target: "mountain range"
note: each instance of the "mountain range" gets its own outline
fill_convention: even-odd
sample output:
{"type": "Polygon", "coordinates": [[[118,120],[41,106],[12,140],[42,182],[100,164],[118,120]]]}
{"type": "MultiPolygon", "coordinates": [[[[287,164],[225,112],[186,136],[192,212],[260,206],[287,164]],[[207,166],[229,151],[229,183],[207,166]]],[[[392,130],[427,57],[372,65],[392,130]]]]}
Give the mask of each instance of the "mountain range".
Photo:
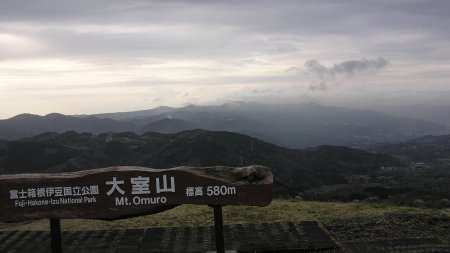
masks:
{"type": "Polygon", "coordinates": [[[235,102],[217,106],[196,106],[192,105],[179,108],[163,107],[141,111],[69,116],[55,113],[44,116],[22,114],[9,119],[0,120],[0,139],[13,140],[32,136],[46,132],[56,132],[60,133],[68,131],[86,132],[96,134],[111,132],[122,132],[126,131],[141,134],[148,132],[171,133],[196,129],[237,132],[288,148],[299,148],[312,147],[320,145],[343,145],[353,147],[363,147],[374,143],[402,141],[430,134],[440,134],[447,133],[448,129],[445,125],[424,120],[393,116],[373,111],[319,105],[314,103],[298,104],[273,105],[243,102],[235,102]]]}
{"type": "Polygon", "coordinates": [[[351,176],[366,174],[386,166],[403,166],[401,161],[389,155],[379,154],[373,154],[365,151],[343,147],[323,146],[312,149],[300,150],[283,148],[242,134],[227,132],[214,132],[202,130],[194,130],[171,134],[147,133],[139,136],[133,133],[114,133],[95,135],[87,133],[66,132],[62,134],[54,133],[46,133],[18,141],[0,141],[0,173],[29,173],[74,171],[79,170],[121,165],[150,167],[158,169],[182,166],[241,166],[257,164],[268,166],[273,172],[278,192],[282,191],[295,192],[322,185],[345,184],[351,176]]]}
{"type": "Polygon", "coordinates": [[[14,141],[0,141],[0,174],[11,173],[46,173],[82,170],[112,166],[140,166],[160,169],[181,166],[242,166],[258,164],[269,167],[274,175],[274,197],[298,197],[311,200],[333,200],[346,201],[379,199],[401,204],[411,204],[417,199],[424,199],[427,206],[440,207],[441,199],[450,199],[450,175],[448,159],[420,160],[426,163],[415,160],[422,150],[424,156],[428,157],[427,147],[437,144],[442,146],[440,150],[444,153],[448,151],[448,136],[425,137],[393,145],[374,153],[352,148],[325,145],[306,149],[290,149],[274,145],[255,138],[237,133],[220,131],[191,130],[172,134],[163,134],[152,132],[139,135],[131,132],[94,134],[88,133],[78,133],[73,131],[62,133],[45,133],[32,137],[14,141]],[[380,151],[388,152],[399,156],[384,153],[380,151]]]}

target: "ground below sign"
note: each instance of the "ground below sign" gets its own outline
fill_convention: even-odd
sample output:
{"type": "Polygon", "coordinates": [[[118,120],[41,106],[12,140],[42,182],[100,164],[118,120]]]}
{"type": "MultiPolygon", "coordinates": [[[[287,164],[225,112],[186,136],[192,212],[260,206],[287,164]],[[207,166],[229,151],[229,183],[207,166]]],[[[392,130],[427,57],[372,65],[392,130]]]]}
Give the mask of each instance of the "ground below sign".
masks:
{"type": "Polygon", "coordinates": [[[261,166],[251,166],[238,168],[226,167],[183,167],[161,170],[157,170],[148,168],[123,166],[124,167],[112,167],[68,173],[0,175],[0,220],[7,221],[48,218],[71,218],[116,219],[160,212],[181,204],[232,205],[251,205],[264,206],[270,204],[272,197],[272,190],[273,176],[268,168],[261,166]]]}

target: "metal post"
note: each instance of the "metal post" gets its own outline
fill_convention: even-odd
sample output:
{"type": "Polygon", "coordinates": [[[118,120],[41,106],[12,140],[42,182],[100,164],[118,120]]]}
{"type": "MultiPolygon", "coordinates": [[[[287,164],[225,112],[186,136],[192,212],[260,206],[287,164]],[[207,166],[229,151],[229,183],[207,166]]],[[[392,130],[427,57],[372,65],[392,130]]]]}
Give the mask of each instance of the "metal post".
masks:
{"type": "Polygon", "coordinates": [[[222,211],[222,206],[213,206],[214,210],[215,233],[216,245],[216,252],[219,253],[223,253],[225,252],[224,241],[223,224],[222,211]]]}
{"type": "Polygon", "coordinates": [[[60,219],[50,219],[50,229],[51,241],[51,245],[52,253],[62,253],[61,231],[61,228],[60,219]]]}

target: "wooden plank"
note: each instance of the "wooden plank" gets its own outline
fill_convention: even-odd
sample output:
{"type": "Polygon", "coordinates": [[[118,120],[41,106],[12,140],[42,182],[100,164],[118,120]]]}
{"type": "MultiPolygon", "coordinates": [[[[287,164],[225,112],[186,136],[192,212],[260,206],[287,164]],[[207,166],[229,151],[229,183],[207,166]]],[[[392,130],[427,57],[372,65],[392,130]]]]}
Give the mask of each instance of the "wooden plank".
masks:
{"type": "Polygon", "coordinates": [[[111,220],[161,212],[181,204],[222,205],[248,205],[265,206],[271,203],[273,176],[268,167],[258,166],[252,166],[236,168],[230,167],[183,167],[161,170],[139,167],[121,166],[66,173],[44,174],[28,174],[0,175],[0,221],[14,221],[31,219],[86,218],[111,220]]]}

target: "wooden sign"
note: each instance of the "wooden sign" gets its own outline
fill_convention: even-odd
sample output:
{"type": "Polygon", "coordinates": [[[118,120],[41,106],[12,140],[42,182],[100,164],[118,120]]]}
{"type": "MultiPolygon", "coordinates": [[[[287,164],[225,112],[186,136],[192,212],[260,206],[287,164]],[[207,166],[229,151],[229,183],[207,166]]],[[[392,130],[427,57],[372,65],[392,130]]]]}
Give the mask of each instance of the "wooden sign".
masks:
{"type": "Polygon", "coordinates": [[[47,218],[85,218],[110,220],[161,212],[181,204],[224,205],[248,205],[265,206],[271,203],[273,176],[268,168],[261,166],[251,166],[238,168],[226,167],[183,167],[161,170],[139,167],[112,167],[68,173],[0,175],[0,221],[12,221],[47,218]]]}

